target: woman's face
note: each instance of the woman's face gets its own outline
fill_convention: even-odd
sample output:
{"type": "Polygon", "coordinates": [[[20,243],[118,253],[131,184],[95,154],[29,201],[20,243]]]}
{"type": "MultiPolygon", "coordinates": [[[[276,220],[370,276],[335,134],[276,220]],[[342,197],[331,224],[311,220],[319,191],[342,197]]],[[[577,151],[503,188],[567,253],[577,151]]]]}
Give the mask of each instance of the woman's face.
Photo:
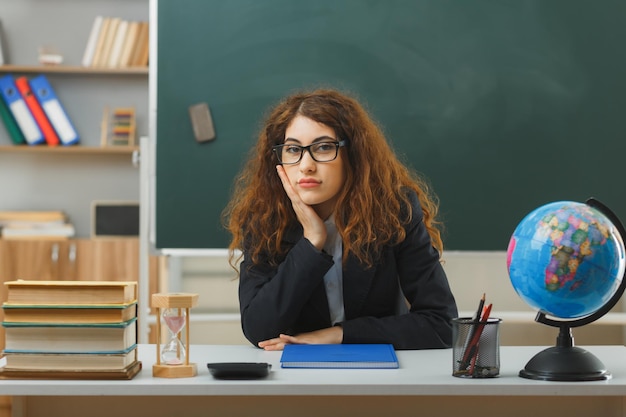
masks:
{"type": "MultiPolygon", "coordinates": [[[[334,160],[326,162],[316,162],[311,156],[310,152],[304,151],[300,162],[295,164],[284,164],[283,166],[291,183],[305,204],[312,206],[320,217],[325,220],[332,214],[337,200],[338,195],[344,184],[345,180],[344,164],[341,151],[334,160]]],[[[301,146],[306,146],[320,142],[337,142],[341,139],[336,137],[334,130],[325,125],[303,116],[297,116],[287,127],[285,135],[285,144],[291,144],[301,146]]]]}

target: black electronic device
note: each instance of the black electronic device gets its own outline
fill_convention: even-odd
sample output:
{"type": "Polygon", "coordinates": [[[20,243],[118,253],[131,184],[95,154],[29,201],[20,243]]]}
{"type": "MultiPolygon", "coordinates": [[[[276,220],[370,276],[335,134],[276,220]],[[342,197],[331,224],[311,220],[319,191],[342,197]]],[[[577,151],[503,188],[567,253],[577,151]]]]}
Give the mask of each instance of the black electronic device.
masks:
{"type": "Polygon", "coordinates": [[[207,366],[212,376],[219,379],[254,379],[263,378],[268,376],[271,368],[271,364],[258,362],[222,362],[220,363],[208,363],[207,366]]]}

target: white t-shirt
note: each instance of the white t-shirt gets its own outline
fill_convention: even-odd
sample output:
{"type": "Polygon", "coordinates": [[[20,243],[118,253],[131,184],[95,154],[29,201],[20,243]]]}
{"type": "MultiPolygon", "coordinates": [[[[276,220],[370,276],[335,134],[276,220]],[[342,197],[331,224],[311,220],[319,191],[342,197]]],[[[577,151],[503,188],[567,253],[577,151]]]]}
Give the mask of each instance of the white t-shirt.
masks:
{"type": "Polygon", "coordinates": [[[329,307],[331,321],[332,325],[345,321],[345,316],[343,298],[342,271],[342,242],[341,237],[338,232],[334,220],[334,216],[332,216],[324,222],[327,230],[327,238],[324,246],[324,250],[333,257],[334,264],[327,272],[324,277],[324,281],[329,307]]]}

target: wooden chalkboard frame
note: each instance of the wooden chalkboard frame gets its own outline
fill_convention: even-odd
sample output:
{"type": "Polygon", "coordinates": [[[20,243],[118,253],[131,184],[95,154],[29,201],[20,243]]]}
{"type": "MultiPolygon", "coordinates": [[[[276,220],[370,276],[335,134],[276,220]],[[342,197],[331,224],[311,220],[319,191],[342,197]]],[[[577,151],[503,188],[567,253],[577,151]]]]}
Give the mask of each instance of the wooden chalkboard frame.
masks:
{"type": "Polygon", "coordinates": [[[451,250],[506,250],[510,234],[524,216],[538,206],[553,201],[598,198],[620,216],[626,215],[626,195],[618,187],[623,177],[622,160],[626,150],[626,117],[626,54],[621,53],[626,35],[626,3],[618,0],[591,2],[584,0],[478,0],[346,1],[322,0],[313,2],[234,0],[188,0],[183,7],[176,2],[158,1],[156,51],[150,74],[156,86],[155,248],[225,248],[229,237],[221,227],[219,215],[229,197],[232,180],[244,162],[266,110],[281,97],[297,89],[328,85],[357,95],[382,126],[400,157],[429,179],[440,200],[440,217],[444,224],[444,246],[451,250]],[[217,138],[209,143],[197,143],[193,135],[187,107],[200,101],[210,105],[217,138]]]}

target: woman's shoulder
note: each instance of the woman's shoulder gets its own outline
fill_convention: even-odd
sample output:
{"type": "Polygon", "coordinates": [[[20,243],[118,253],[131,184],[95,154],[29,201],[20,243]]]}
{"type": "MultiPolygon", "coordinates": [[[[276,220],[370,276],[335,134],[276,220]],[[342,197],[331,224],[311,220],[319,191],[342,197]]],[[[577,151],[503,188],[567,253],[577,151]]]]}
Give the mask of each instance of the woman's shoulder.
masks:
{"type": "Polygon", "coordinates": [[[410,217],[421,219],[423,215],[421,206],[418,194],[415,190],[409,187],[405,187],[402,189],[403,197],[405,198],[401,199],[407,203],[403,204],[401,208],[401,214],[403,217],[409,214],[413,215],[410,217]]]}

